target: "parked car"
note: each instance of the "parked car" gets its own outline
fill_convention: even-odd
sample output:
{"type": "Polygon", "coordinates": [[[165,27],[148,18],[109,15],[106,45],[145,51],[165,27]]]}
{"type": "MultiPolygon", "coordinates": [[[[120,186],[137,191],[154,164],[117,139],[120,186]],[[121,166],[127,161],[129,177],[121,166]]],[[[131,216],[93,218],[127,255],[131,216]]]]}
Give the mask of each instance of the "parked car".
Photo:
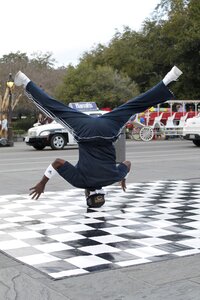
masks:
{"type": "MultiPolygon", "coordinates": [[[[59,150],[63,149],[67,145],[75,145],[77,144],[74,138],[71,134],[66,127],[55,121],[48,124],[42,125],[39,123],[34,124],[34,126],[28,130],[27,134],[24,139],[26,144],[33,147],[37,150],[43,150],[46,146],[50,146],[54,150],[59,150]]],[[[106,111],[99,110],[95,102],[80,102],[76,103],[70,103],[69,106],[79,110],[86,114],[93,116],[98,116],[102,115],[106,113],[106,111]]]]}
{"type": "Polygon", "coordinates": [[[183,128],[183,138],[187,140],[191,140],[196,146],[200,147],[200,112],[198,115],[192,118],[189,118],[187,119],[183,128]]]}

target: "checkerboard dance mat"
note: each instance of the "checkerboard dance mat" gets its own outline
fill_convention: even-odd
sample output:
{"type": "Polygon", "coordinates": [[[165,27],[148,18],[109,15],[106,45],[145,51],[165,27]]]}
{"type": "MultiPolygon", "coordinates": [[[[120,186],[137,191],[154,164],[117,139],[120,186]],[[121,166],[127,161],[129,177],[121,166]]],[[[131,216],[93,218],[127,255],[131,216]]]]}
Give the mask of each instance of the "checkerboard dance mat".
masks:
{"type": "Polygon", "coordinates": [[[10,195],[0,196],[0,250],[23,263],[29,265],[55,279],[105,270],[124,267],[200,253],[200,184],[193,184],[182,181],[157,181],[155,182],[130,184],[125,194],[118,186],[106,187],[106,203],[103,207],[95,209],[87,209],[85,202],[84,191],[75,189],[58,192],[45,193],[38,201],[33,200],[27,195],[10,195]]]}

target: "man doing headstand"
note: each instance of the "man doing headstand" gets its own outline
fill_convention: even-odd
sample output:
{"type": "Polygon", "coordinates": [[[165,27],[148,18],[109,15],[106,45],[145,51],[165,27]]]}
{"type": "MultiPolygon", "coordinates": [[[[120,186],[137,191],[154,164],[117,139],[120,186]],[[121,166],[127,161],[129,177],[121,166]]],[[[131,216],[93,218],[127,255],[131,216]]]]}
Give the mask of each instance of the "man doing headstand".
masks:
{"type": "Polygon", "coordinates": [[[105,201],[102,187],[110,185],[117,182],[121,182],[122,189],[126,190],[126,177],[129,172],[132,164],[128,161],[123,162],[118,165],[116,163],[116,158],[115,149],[113,144],[117,139],[126,123],[133,115],[144,111],[150,107],[169,100],[173,98],[173,94],[167,87],[170,82],[175,81],[183,73],[175,66],[167,74],[162,81],[148,91],[136,97],[121,105],[112,111],[98,117],[90,116],[71,108],[47,95],[43,90],[36,86],[25,74],[20,71],[15,75],[15,85],[19,86],[23,85],[26,90],[27,95],[42,112],[49,117],[60,123],[70,131],[76,140],[79,146],[79,158],[78,163],[74,166],[62,159],[56,159],[46,170],[43,177],[31,190],[30,194],[33,199],[38,199],[44,191],[46,184],[53,175],[57,173],[75,187],[85,189],[87,193],[87,203],[89,207],[99,207],[103,205],[105,201]]]}

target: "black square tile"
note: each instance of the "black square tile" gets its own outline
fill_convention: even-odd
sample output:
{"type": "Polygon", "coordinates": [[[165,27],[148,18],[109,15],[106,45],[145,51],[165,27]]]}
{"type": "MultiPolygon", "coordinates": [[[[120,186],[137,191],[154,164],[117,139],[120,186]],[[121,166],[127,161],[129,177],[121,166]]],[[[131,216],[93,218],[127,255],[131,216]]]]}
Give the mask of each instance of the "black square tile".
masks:
{"type": "Polygon", "coordinates": [[[52,252],[50,254],[54,256],[63,260],[64,259],[71,258],[69,257],[73,257],[77,256],[75,257],[81,256],[88,255],[88,252],[85,252],[80,250],[76,248],[74,249],[65,250],[52,252]]]}
{"type": "Polygon", "coordinates": [[[159,245],[153,246],[156,248],[160,250],[167,251],[165,252],[173,253],[175,252],[189,250],[193,248],[191,247],[175,243],[170,242],[172,243],[161,244],[163,245],[159,245]]]}
{"type": "Polygon", "coordinates": [[[70,246],[76,248],[87,246],[93,246],[102,244],[98,242],[88,238],[84,238],[86,239],[82,239],[71,241],[66,242],[65,244],[70,246]]]}
{"type": "Polygon", "coordinates": [[[162,236],[159,238],[163,239],[176,242],[183,240],[190,239],[194,237],[182,234],[173,234],[169,235],[162,236]]]}

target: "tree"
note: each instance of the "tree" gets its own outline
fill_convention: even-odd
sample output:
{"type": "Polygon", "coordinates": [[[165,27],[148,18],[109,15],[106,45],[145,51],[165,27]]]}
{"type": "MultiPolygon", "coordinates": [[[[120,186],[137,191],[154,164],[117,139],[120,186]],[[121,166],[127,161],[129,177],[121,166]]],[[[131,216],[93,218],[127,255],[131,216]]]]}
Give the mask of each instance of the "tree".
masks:
{"type": "Polygon", "coordinates": [[[31,54],[32,58],[30,61],[30,63],[32,63],[36,67],[41,69],[42,68],[50,69],[53,68],[56,61],[53,57],[51,52],[41,53],[43,52],[35,52],[31,54]]]}
{"type": "Polygon", "coordinates": [[[144,53],[145,49],[143,49],[144,37],[140,32],[131,31],[130,27],[125,27],[122,33],[117,31],[107,47],[102,45],[98,45],[96,49],[94,49],[90,52],[85,53],[82,60],[91,64],[95,69],[97,65],[105,66],[109,66],[118,72],[125,74],[138,84],[142,92],[142,86],[146,81],[146,77],[145,73],[151,73],[148,69],[148,64],[153,65],[149,59],[147,61],[144,53]]]}
{"type": "Polygon", "coordinates": [[[18,51],[15,53],[11,52],[11,53],[3,55],[1,59],[0,57],[0,64],[16,64],[14,63],[20,64],[18,63],[27,64],[29,61],[29,59],[26,53],[22,53],[19,51],[18,51]]]}
{"type": "Polygon", "coordinates": [[[99,107],[103,107],[108,106],[113,108],[121,102],[129,99],[135,95],[138,92],[137,85],[128,78],[128,76],[121,74],[112,68],[108,66],[98,66],[95,68],[87,62],[81,62],[78,67],[68,66],[66,74],[63,84],[58,88],[57,93],[57,97],[64,100],[67,103],[71,102],[86,101],[93,101],[97,103],[99,107]]]}
{"type": "Polygon", "coordinates": [[[200,27],[200,21],[199,17],[200,13],[200,2],[197,0],[176,0],[164,1],[164,0],[160,2],[164,4],[168,3],[167,20],[164,22],[162,22],[162,28],[161,32],[164,37],[164,46],[168,40],[169,42],[169,47],[165,47],[165,66],[169,67],[169,66],[173,64],[177,64],[181,67],[184,72],[183,76],[181,78],[180,83],[175,86],[175,91],[177,91],[180,98],[189,99],[198,99],[200,96],[200,90],[199,86],[200,78],[200,67],[199,63],[200,57],[200,41],[199,37],[200,27]]]}
{"type": "Polygon", "coordinates": [[[200,55],[200,41],[199,37],[200,27],[200,0],[161,0],[154,13],[153,17],[145,20],[143,26],[139,32],[132,31],[129,27],[124,27],[123,33],[117,32],[107,47],[100,45],[90,53],[84,54],[83,61],[89,62],[95,67],[98,65],[109,65],[114,69],[125,74],[138,84],[140,92],[142,92],[161,80],[174,64],[181,68],[184,74],[174,88],[175,93],[179,98],[188,99],[186,98],[195,99],[200,98],[200,67],[199,63],[200,55]]]}
{"type": "Polygon", "coordinates": [[[178,13],[182,13],[186,7],[187,7],[190,2],[190,0],[161,0],[159,4],[157,5],[155,9],[153,18],[158,21],[158,22],[163,20],[164,19],[162,18],[167,19],[177,14],[178,13]]]}
{"type": "MultiPolygon", "coordinates": [[[[3,94],[6,86],[6,82],[8,78],[9,73],[16,74],[17,70],[21,70],[36,83],[41,86],[51,95],[55,95],[55,91],[56,87],[62,80],[65,73],[65,68],[59,68],[57,69],[53,68],[55,60],[50,52],[44,53],[40,52],[38,53],[34,53],[30,59],[27,54],[18,51],[15,53],[11,52],[11,53],[4,55],[0,58],[0,94],[3,94]]],[[[23,114],[29,112],[32,114],[35,114],[36,109],[24,94],[22,87],[16,87],[13,91],[13,99],[17,98],[18,93],[23,94],[15,110],[17,115],[23,114]]]]}

